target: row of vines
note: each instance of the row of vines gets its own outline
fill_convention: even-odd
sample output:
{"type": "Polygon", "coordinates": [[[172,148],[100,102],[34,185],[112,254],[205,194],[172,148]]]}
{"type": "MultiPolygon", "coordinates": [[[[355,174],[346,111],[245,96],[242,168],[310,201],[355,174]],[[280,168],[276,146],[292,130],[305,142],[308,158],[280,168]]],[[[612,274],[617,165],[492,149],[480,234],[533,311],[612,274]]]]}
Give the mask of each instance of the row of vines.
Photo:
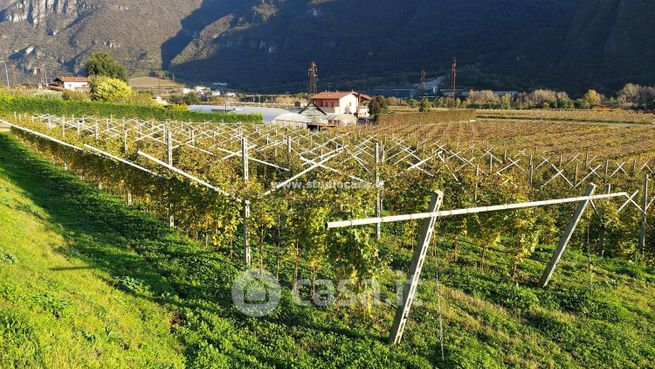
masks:
{"type": "MultiPolygon", "coordinates": [[[[313,278],[326,274],[363,281],[374,277],[390,266],[379,250],[384,243],[409,249],[413,247],[420,223],[414,222],[385,224],[382,230],[382,240],[376,240],[374,227],[353,228],[327,232],[324,225],[327,220],[361,218],[375,215],[377,187],[335,189],[318,187],[281,189],[270,196],[263,196],[272,183],[277,183],[308,168],[302,157],[280,150],[257,151],[257,159],[284,165],[290,173],[252,162],[249,181],[244,181],[240,159],[222,160],[191,147],[181,145],[172,152],[175,167],[201,178],[251,203],[251,215],[245,228],[254,250],[253,263],[278,275],[281,269],[292,269],[293,282],[299,278],[313,278]]],[[[158,170],[161,175],[153,175],[80,149],[76,150],[22,131],[14,131],[24,142],[47,159],[64,167],[73,174],[172,224],[213,251],[240,258],[243,238],[242,205],[227,197],[164,171],[158,170]]],[[[376,168],[385,185],[380,189],[384,215],[406,214],[425,210],[433,190],[445,192],[444,209],[450,209],[577,196],[580,192],[561,181],[542,188],[528,185],[524,173],[518,171],[496,176],[480,176],[472,167],[461,171],[455,181],[440,161],[434,160],[424,165],[422,170],[401,170],[391,163],[383,162],[376,168]]],[[[507,265],[507,273],[513,277],[538,246],[556,244],[573,211],[572,205],[446,218],[438,223],[437,238],[452,245],[450,258],[457,260],[459,246],[462,242],[473,243],[479,250],[479,268],[485,268],[485,255],[490,248],[502,243],[511,255],[511,265],[507,265]]],[[[607,257],[629,258],[652,264],[655,253],[653,227],[648,226],[648,247],[640,251],[638,244],[643,216],[635,206],[626,207],[619,213],[622,200],[598,201],[589,211],[573,241],[573,245],[607,257]]],[[[92,144],[127,160],[156,169],[136,153],[142,151],[159,158],[167,157],[166,147],[154,141],[136,140],[134,136],[97,139],[92,135],[46,127],[23,120],[21,124],[81,148],[84,143],[92,144]]],[[[355,161],[342,159],[330,162],[332,170],[313,170],[301,179],[304,183],[348,182],[353,174],[369,175],[355,161]]],[[[613,189],[629,191],[639,187],[643,178],[641,173],[612,178],[613,189]]],[[[330,133],[321,133],[316,139],[314,151],[323,145],[318,139],[330,139],[330,133]]],[[[278,134],[294,136],[295,132],[285,131],[278,134]]],[[[243,126],[245,136],[249,126],[243,126]]]]}

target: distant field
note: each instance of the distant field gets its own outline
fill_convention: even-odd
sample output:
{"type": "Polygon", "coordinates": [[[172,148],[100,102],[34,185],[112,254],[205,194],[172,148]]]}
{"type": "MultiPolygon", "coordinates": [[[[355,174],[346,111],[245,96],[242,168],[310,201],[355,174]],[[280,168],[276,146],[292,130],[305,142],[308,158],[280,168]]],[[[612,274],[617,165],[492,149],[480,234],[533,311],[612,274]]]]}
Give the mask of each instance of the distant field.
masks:
{"type": "Polygon", "coordinates": [[[521,120],[493,119],[475,122],[447,123],[412,125],[400,125],[384,127],[373,127],[365,129],[367,134],[388,135],[405,138],[413,142],[438,142],[454,144],[483,146],[488,145],[499,146],[511,150],[534,149],[538,151],[562,155],[588,152],[592,154],[615,159],[628,159],[646,155],[655,156],[655,126],[645,125],[634,126],[546,122],[525,119],[521,120]]]}
{"type": "Polygon", "coordinates": [[[568,121],[600,122],[617,123],[655,123],[655,114],[644,112],[624,110],[617,110],[479,110],[479,118],[508,119],[547,120],[568,121]]]}

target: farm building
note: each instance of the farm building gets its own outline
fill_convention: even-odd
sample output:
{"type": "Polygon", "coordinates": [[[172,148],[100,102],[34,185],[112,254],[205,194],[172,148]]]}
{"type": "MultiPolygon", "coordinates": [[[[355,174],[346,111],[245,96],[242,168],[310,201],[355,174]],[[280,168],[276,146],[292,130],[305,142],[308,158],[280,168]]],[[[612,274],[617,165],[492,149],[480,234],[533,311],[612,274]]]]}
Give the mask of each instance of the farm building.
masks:
{"type": "Polygon", "coordinates": [[[266,123],[275,124],[282,127],[297,128],[307,128],[311,121],[308,117],[279,108],[258,107],[252,106],[220,106],[198,105],[193,105],[188,108],[192,111],[205,112],[223,112],[245,114],[260,114],[264,117],[263,122],[266,123]]]}
{"type": "Polygon", "coordinates": [[[280,115],[274,118],[271,123],[276,125],[280,127],[291,128],[301,128],[299,129],[307,128],[311,123],[310,119],[302,115],[295,113],[288,112],[280,115]]]}
{"type": "Polygon", "coordinates": [[[89,78],[85,77],[65,76],[61,76],[56,78],[53,82],[55,88],[73,91],[87,91],[90,89],[89,82],[89,78]]]}
{"type": "Polygon", "coordinates": [[[347,114],[354,115],[358,117],[369,117],[368,108],[363,103],[371,100],[371,98],[360,93],[352,91],[350,92],[326,92],[328,91],[316,94],[310,98],[313,104],[314,104],[324,112],[327,114],[347,114]]]}
{"type": "Polygon", "coordinates": [[[356,125],[358,118],[353,115],[347,114],[330,114],[322,119],[330,126],[342,127],[345,126],[356,125]]]}

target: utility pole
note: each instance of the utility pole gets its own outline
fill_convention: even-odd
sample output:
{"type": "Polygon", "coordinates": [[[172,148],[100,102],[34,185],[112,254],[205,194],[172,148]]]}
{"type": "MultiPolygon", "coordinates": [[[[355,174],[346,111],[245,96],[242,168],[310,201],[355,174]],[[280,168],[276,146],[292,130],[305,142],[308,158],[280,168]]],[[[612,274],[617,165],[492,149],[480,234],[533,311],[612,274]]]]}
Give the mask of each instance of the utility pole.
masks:
{"type": "Polygon", "coordinates": [[[308,73],[309,80],[308,89],[309,95],[315,95],[317,92],[318,74],[318,69],[316,63],[312,61],[309,68],[308,73]]]}
{"type": "Polygon", "coordinates": [[[422,69],[420,73],[419,89],[418,94],[420,99],[423,99],[425,95],[425,91],[426,75],[425,69],[422,69]]]}
{"type": "Polygon", "coordinates": [[[457,106],[456,105],[456,88],[457,68],[457,58],[455,57],[454,56],[453,61],[451,68],[451,87],[452,97],[453,107],[457,106]]]}

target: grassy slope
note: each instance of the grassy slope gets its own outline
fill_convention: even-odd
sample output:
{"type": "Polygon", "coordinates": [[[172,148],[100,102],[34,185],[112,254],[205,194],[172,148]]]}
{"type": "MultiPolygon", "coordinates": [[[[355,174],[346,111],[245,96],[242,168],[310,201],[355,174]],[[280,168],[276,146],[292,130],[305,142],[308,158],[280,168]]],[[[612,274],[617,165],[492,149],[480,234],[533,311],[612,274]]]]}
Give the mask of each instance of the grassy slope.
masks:
{"type": "MultiPolygon", "coordinates": [[[[0,367],[46,367],[53,368],[76,367],[183,367],[183,356],[179,353],[181,346],[170,333],[171,314],[156,303],[116,289],[115,279],[108,273],[80,260],[80,247],[101,249],[112,244],[125,242],[111,233],[107,233],[90,224],[77,224],[73,230],[65,220],[77,210],[72,207],[60,207],[57,201],[47,207],[48,198],[57,196],[57,190],[43,180],[42,174],[26,170],[25,163],[15,160],[4,141],[0,146],[0,274],[0,367]]],[[[79,221],[79,217],[71,216],[70,221],[79,221]]],[[[122,257],[132,257],[127,251],[122,257]]]]}
{"type": "MultiPolygon", "coordinates": [[[[25,361],[19,367],[41,366],[62,367],[61,362],[73,361],[68,366],[92,366],[90,359],[120,357],[120,361],[133,367],[162,367],[161,362],[179,363],[175,341],[166,331],[172,321],[174,337],[183,345],[182,352],[190,368],[251,367],[432,367],[483,368],[503,367],[636,368],[655,367],[655,293],[653,273],[625,262],[594,260],[594,289],[589,289],[589,273],[584,256],[574,250],[568,251],[549,291],[534,287],[534,280],[542,270],[550,251],[542,249],[525,262],[518,283],[509,282],[506,271],[510,263],[502,245],[490,251],[485,272],[474,266],[479,253],[466,245],[460,248],[459,262],[447,261],[453,250],[450,245],[442,245],[439,271],[443,283],[446,361],[440,359],[434,258],[425,266],[420,294],[423,305],[415,308],[402,346],[391,350],[384,342],[391,321],[392,309],[374,308],[371,318],[346,310],[293,307],[286,295],[281,309],[265,319],[247,319],[237,313],[231,305],[229,288],[236,269],[231,261],[177,235],[161,223],[128,208],[29,154],[7,135],[0,135],[0,187],[7,189],[0,193],[1,247],[18,258],[18,264],[0,264],[0,355],[6,360],[25,361]],[[170,308],[170,314],[154,305],[153,301],[170,308]],[[8,226],[13,223],[34,225],[34,228],[8,226]]],[[[395,269],[407,269],[410,253],[390,245],[382,250],[395,269]]],[[[290,273],[288,265],[282,273],[285,280],[290,273]]]]}

